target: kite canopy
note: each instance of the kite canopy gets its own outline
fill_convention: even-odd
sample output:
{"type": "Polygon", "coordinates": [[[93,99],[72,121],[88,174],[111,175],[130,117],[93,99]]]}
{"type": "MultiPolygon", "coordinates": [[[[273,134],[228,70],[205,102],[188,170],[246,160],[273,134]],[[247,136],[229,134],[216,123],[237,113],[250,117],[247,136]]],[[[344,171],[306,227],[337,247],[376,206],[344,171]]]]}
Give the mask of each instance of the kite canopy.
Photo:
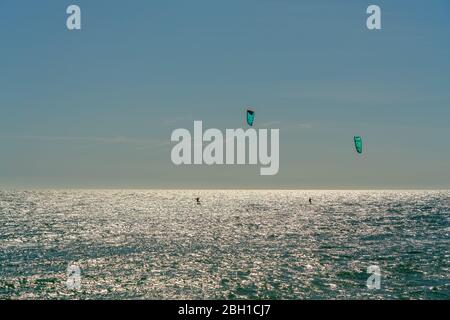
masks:
{"type": "Polygon", "coordinates": [[[361,154],[362,152],[362,138],[359,136],[354,136],[354,140],[355,148],[357,152],[357,153],[361,154]]]}
{"type": "Polygon", "coordinates": [[[249,126],[253,126],[254,121],[255,113],[253,110],[247,109],[246,115],[247,123],[249,126]]]}

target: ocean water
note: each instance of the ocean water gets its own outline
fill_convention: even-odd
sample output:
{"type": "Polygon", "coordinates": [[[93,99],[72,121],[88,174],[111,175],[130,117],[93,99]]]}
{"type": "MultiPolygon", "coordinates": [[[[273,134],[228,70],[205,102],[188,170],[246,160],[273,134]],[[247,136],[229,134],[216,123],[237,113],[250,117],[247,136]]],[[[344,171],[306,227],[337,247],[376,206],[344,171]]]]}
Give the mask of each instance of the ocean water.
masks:
{"type": "Polygon", "coordinates": [[[450,191],[249,191],[245,190],[211,191],[85,191],[0,191],[0,299],[9,299],[450,299],[450,236],[450,191]],[[78,290],[67,285],[69,264],[80,269],[80,286],[78,290]],[[367,280],[372,274],[366,271],[372,264],[380,269],[380,288],[367,288],[367,280]],[[201,198],[200,206],[194,201],[197,196],[201,198]],[[307,204],[310,196],[313,204],[307,204]]]}

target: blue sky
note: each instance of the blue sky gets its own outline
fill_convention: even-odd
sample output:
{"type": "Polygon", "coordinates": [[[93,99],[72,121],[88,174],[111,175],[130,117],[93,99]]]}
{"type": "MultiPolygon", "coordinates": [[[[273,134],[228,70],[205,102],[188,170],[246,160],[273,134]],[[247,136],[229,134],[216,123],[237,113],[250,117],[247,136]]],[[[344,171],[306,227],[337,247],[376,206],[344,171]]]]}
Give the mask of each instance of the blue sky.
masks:
{"type": "Polygon", "coordinates": [[[232,1],[55,1],[0,0],[0,188],[345,188],[450,188],[450,37],[450,2],[446,0],[424,1],[294,1],[287,0],[232,1]],[[280,170],[277,176],[260,176],[258,166],[174,166],[170,161],[170,133],[177,128],[192,128],[194,120],[202,120],[205,128],[237,128],[242,126],[244,107],[253,105],[259,127],[280,128],[280,170]],[[382,12],[382,31],[369,31],[366,27],[366,7],[371,4],[380,5],[382,12]],[[82,12],[82,31],[66,30],[66,7],[71,4],[80,5],[82,12]],[[364,156],[355,155],[352,143],[353,135],[362,135],[365,145],[364,156]]]}

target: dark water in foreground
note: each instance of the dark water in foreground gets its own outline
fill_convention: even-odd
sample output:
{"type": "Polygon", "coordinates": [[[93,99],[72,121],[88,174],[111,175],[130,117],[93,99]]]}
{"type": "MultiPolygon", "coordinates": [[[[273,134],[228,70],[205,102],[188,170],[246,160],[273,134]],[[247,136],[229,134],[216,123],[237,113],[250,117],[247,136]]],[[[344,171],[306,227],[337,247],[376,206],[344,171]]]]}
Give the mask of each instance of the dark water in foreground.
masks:
{"type": "Polygon", "coordinates": [[[225,299],[242,298],[293,299],[383,299],[450,299],[449,261],[450,191],[87,191],[0,191],[0,299],[70,298],[149,299],[225,299]],[[67,288],[67,268],[70,263],[81,268],[81,287],[79,291],[67,288]],[[379,266],[381,274],[380,289],[369,290],[366,285],[369,265],[379,266]],[[202,205],[195,205],[196,196],[201,196],[202,205]],[[306,204],[309,197],[313,199],[313,205],[306,204]]]}

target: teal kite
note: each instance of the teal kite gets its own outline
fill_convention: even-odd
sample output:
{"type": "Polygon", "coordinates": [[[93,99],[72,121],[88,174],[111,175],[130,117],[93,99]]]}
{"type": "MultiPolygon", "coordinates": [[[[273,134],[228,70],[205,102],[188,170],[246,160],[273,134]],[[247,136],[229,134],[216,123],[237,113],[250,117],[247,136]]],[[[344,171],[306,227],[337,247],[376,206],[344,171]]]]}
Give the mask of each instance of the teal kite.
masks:
{"type": "Polygon", "coordinates": [[[255,116],[255,112],[253,110],[247,109],[246,115],[247,123],[249,126],[253,126],[255,116]]]}
{"type": "Polygon", "coordinates": [[[361,154],[362,152],[362,138],[359,136],[354,136],[354,140],[355,148],[357,152],[357,153],[361,154]]]}

